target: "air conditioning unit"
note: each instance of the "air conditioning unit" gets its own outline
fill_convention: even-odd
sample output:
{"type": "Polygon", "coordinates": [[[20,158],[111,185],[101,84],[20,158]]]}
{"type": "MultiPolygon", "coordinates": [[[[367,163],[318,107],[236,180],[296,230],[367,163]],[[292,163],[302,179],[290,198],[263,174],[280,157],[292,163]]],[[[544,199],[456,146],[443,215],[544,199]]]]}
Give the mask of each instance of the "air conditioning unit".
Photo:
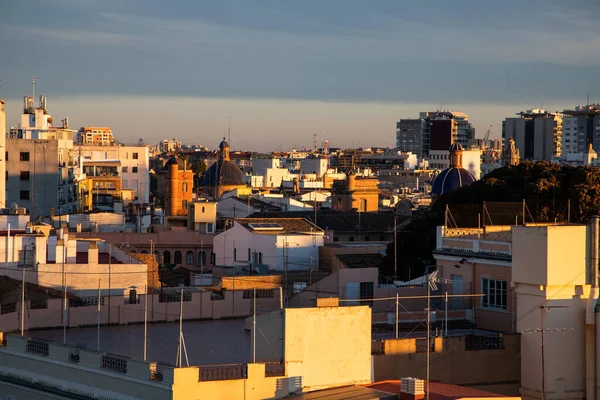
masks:
{"type": "Polygon", "coordinates": [[[424,394],[424,380],[415,378],[407,377],[401,378],[401,393],[404,393],[416,395],[420,395],[424,394]]]}

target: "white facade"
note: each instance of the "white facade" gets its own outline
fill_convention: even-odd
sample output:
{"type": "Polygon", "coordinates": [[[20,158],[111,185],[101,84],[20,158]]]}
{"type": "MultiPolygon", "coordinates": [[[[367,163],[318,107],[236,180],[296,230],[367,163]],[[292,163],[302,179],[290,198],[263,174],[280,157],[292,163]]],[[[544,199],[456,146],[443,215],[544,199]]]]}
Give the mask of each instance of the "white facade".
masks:
{"type": "Polygon", "coordinates": [[[313,208],[311,205],[303,203],[303,202],[287,196],[285,196],[282,194],[266,194],[262,195],[258,195],[252,196],[255,198],[264,202],[281,207],[282,211],[301,211],[312,210],[313,208]]]}
{"type": "Polygon", "coordinates": [[[300,169],[302,173],[307,174],[315,174],[317,179],[320,179],[327,172],[328,168],[328,159],[324,158],[306,158],[300,161],[300,169]]]}
{"type": "Polygon", "coordinates": [[[319,263],[319,247],[323,246],[324,236],[321,230],[316,231],[312,234],[269,234],[252,232],[236,221],[231,229],[214,236],[213,245],[216,258],[216,265],[229,266],[246,266],[254,264],[268,265],[269,270],[280,271],[290,270],[288,271],[318,269],[319,263]]]}
{"type": "MultiPolygon", "coordinates": [[[[476,179],[480,179],[481,173],[481,150],[464,150],[462,154],[462,167],[470,171],[474,175],[476,179]]],[[[443,170],[449,167],[450,159],[450,155],[448,150],[431,150],[429,158],[429,166],[433,169],[443,170]]]]}
{"type": "Polygon", "coordinates": [[[145,203],[149,202],[150,181],[149,170],[149,147],[145,145],[118,145],[106,146],[87,145],[77,147],[80,153],[80,157],[84,160],[96,161],[109,160],[119,160],[121,164],[122,190],[132,190],[138,198],[138,202],[145,203]]]}

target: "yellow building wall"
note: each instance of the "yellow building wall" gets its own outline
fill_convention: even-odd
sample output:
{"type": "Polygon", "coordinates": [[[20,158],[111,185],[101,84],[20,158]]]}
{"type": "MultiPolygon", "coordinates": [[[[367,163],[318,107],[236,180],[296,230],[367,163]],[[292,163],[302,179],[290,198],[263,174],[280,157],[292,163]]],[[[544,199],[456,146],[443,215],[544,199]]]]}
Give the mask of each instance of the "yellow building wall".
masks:
{"type": "Polygon", "coordinates": [[[357,306],[355,307],[323,307],[313,308],[285,309],[284,357],[286,365],[286,373],[288,377],[302,377],[302,386],[308,391],[329,387],[371,382],[371,309],[367,306],[357,306]]]}

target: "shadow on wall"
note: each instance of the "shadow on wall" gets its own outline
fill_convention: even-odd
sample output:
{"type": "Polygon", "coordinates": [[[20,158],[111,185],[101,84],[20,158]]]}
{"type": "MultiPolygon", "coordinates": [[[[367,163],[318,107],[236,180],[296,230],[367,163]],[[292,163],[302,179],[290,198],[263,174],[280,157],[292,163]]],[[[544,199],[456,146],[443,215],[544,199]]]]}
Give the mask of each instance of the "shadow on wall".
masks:
{"type": "Polygon", "coordinates": [[[279,398],[287,396],[293,393],[300,393],[302,390],[302,378],[300,375],[295,377],[289,377],[278,379],[276,383],[276,389],[275,398],[279,398]]]}

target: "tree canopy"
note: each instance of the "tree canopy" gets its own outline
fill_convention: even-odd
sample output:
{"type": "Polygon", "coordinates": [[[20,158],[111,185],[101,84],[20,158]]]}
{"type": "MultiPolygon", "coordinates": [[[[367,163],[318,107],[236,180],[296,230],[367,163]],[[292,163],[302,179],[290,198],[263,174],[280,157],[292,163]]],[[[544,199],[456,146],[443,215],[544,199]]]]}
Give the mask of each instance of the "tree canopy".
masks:
{"type": "MultiPolygon", "coordinates": [[[[443,225],[446,206],[451,210],[455,207],[466,205],[472,208],[471,219],[465,218],[461,221],[471,221],[471,227],[477,227],[477,210],[481,210],[484,202],[507,203],[496,208],[511,210],[512,215],[510,221],[515,221],[515,208],[508,204],[525,202],[527,207],[526,217],[528,222],[568,221],[568,210],[570,210],[570,222],[584,223],[593,215],[600,213],[600,169],[593,167],[576,167],[545,162],[522,161],[518,166],[508,166],[496,169],[488,174],[482,179],[456,191],[445,194],[436,200],[429,211],[414,217],[407,227],[397,235],[397,249],[398,279],[405,280],[422,275],[426,266],[433,262],[432,251],[435,247],[436,226],[443,225]]],[[[388,253],[381,271],[384,276],[393,276],[393,243],[388,246],[388,253]]],[[[516,216],[517,221],[522,221],[522,217],[516,216]]],[[[502,223],[507,223],[505,218],[502,223]]]]}

